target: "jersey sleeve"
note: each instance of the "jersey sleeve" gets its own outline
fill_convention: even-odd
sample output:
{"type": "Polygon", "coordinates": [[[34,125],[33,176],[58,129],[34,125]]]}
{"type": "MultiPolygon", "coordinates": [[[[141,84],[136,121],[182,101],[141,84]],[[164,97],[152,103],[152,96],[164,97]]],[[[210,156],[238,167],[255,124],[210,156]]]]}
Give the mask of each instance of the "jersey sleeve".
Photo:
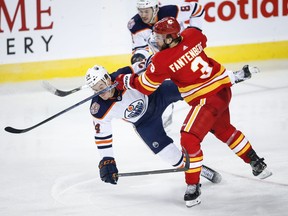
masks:
{"type": "MultiPolygon", "coordinates": [[[[149,95],[153,93],[161,84],[164,80],[169,78],[169,75],[164,68],[161,68],[161,64],[154,62],[153,63],[153,58],[152,61],[147,68],[146,71],[139,76],[137,77],[133,80],[133,84],[137,90],[146,95],[149,95]]],[[[161,62],[161,59],[160,61],[157,62],[161,62]]]]}
{"type": "Polygon", "coordinates": [[[191,27],[194,27],[199,29],[202,30],[202,25],[204,18],[205,12],[204,7],[196,2],[191,2],[183,5],[179,5],[179,12],[177,18],[178,21],[184,25],[191,27]]]}
{"type": "Polygon", "coordinates": [[[103,101],[98,97],[94,97],[91,102],[90,107],[90,113],[92,117],[93,121],[94,129],[94,140],[98,150],[101,157],[113,157],[113,149],[112,145],[113,141],[112,128],[112,116],[110,112],[109,113],[111,104],[103,103],[103,101]]]}
{"type": "Polygon", "coordinates": [[[94,137],[97,148],[101,157],[101,158],[106,157],[114,157],[112,141],[113,141],[112,129],[112,125],[110,120],[106,119],[106,118],[101,120],[94,117],[93,120],[94,127],[95,129],[95,133],[94,137]]]}
{"type": "Polygon", "coordinates": [[[125,66],[127,67],[120,68],[116,71],[110,74],[112,80],[114,81],[118,75],[119,76],[121,74],[130,74],[134,73],[134,68],[131,66],[125,66]]]}
{"type": "Polygon", "coordinates": [[[141,53],[141,54],[145,55],[145,52],[149,53],[149,47],[147,41],[144,39],[150,37],[150,29],[149,31],[144,29],[144,30],[136,32],[133,34],[131,34],[132,40],[132,52],[133,54],[137,53],[141,53]]]}
{"type": "Polygon", "coordinates": [[[138,14],[129,20],[127,27],[131,34],[132,44],[132,54],[134,55],[139,53],[140,54],[144,55],[144,56],[146,59],[149,55],[149,47],[147,43],[147,39],[148,39],[151,33],[151,29],[148,28],[145,24],[140,21],[141,19],[139,15],[138,14]]]}

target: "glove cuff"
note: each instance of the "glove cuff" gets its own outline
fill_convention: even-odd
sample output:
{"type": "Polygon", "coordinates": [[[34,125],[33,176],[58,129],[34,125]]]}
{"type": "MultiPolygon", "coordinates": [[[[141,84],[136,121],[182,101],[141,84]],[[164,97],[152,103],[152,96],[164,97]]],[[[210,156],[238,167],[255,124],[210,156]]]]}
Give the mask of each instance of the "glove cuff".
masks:
{"type": "Polygon", "coordinates": [[[98,168],[99,166],[99,170],[100,169],[104,166],[111,164],[117,165],[116,164],[115,159],[112,157],[104,157],[100,162],[98,168]]]}
{"type": "Polygon", "coordinates": [[[125,76],[124,74],[123,81],[125,88],[129,90],[134,89],[131,85],[131,78],[132,74],[126,74],[125,76]]]}

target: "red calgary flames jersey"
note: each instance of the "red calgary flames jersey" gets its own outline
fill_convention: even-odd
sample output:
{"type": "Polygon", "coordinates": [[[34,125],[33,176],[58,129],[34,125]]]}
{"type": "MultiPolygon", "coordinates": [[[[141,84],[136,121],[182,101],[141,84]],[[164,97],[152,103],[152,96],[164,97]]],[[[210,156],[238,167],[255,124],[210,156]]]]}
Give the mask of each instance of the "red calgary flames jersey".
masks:
{"type": "Polygon", "coordinates": [[[187,103],[191,104],[194,100],[206,97],[209,95],[214,93],[227,86],[231,86],[231,83],[225,68],[220,64],[206,55],[204,51],[207,39],[205,35],[199,30],[195,28],[188,28],[181,33],[182,41],[175,47],[166,49],[157,53],[152,59],[152,63],[147,68],[146,72],[133,81],[136,89],[145,94],[150,94],[156,90],[165,79],[170,79],[177,85],[182,96],[187,103]]]}

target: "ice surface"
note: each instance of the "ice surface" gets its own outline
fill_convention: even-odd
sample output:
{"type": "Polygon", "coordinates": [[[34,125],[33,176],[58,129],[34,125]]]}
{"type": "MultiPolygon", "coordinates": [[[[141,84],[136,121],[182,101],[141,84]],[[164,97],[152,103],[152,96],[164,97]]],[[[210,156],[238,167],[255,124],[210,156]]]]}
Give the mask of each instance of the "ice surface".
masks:
{"type": "MultiPolygon", "coordinates": [[[[231,104],[231,118],[234,125],[245,134],[259,155],[264,158],[274,175],[269,178],[261,181],[251,175],[251,168],[234,155],[229,148],[209,134],[202,143],[204,154],[204,164],[218,170],[224,178],[220,184],[213,184],[202,178],[202,204],[189,209],[185,207],[183,197],[186,187],[183,173],[179,173],[148,176],[120,178],[118,185],[104,184],[99,178],[97,166],[100,158],[93,140],[93,128],[88,109],[89,102],[25,134],[10,134],[4,131],[4,127],[11,126],[18,128],[29,127],[89,96],[91,92],[87,89],[64,98],[56,97],[42,88],[41,81],[0,84],[0,171],[1,175],[0,186],[0,216],[46,216],[75,215],[88,216],[92,215],[119,216],[175,215],[236,216],[251,215],[255,216],[288,215],[288,161],[287,157],[288,149],[288,69],[288,60],[270,61],[249,63],[258,66],[262,72],[254,75],[252,79],[233,87],[233,98],[231,104]]],[[[118,168],[122,172],[170,168],[147,148],[135,133],[131,125],[120,120],[114,120],[114,150],[118,168]]],[[[168,132],[179,146],[179,129],[189,107],[184,103],[175,103],[176,108],[172,125],[168,127],[168,132]]],[[[70,89],[83,85],[83,77],[72,79],[56,79],[48,81],[61,89],[70,89]]],[[[243,64],[225,65],[234,70],[241,68],[243,64]]]]}

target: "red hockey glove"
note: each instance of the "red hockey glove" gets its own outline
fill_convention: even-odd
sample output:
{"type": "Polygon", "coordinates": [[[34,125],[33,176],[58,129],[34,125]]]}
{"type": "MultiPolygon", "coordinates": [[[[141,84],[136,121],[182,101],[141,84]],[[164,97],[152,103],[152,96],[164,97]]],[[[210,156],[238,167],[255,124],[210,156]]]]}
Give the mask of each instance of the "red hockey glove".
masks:
{"type": "Polygon", "coordinates": [[[130,90],[135,88],[133,84],[133,81],[136,76],[137,78],[137,74],[120,74],[116,79],[116,80],[118,83],[117,87],[115,87],[119,90],[123,90],[127,89],[130,90]]]}

